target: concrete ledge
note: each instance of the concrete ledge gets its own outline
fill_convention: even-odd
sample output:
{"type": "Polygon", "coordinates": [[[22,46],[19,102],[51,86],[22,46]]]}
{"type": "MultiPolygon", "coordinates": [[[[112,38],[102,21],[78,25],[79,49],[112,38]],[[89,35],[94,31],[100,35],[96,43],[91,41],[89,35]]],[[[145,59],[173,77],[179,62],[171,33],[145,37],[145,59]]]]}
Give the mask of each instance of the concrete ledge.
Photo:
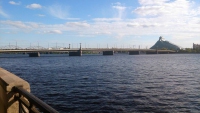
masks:
{"type": "Polygon", "coordinates": [[[30,86],[28,82],[13,74],[2,68],[0,68],[0,84],[5,91],[11,91],[14,86],[22,87],[30,92],[30,86]]]}
{"type": "Polygon", "coordinates": [[[0,68],[0,113],[18,113],[19,111],[19,105],[18,100],[17,102],[14,98],[15,92],[12,91],[12,88],[16,86],[17,87],[21,87],[28,91],[29,93],[30,91],[30,86],[28,82],[13,74],[2,68],[0,68]]]}

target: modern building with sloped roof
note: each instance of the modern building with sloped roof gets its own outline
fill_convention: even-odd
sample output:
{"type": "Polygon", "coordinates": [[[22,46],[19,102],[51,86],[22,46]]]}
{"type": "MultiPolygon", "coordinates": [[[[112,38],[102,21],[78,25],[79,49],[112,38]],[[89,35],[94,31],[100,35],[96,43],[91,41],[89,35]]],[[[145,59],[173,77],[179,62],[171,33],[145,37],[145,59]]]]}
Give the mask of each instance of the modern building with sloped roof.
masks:
{"type": "Polygon", "coordinates": [[[160,35],[159,40],[149,49],[162,49],[175,50],[180,50],[181,48],[181,47],[172,43],[168,41],[165,41],[163,37],[161,36],[160,35]]]}

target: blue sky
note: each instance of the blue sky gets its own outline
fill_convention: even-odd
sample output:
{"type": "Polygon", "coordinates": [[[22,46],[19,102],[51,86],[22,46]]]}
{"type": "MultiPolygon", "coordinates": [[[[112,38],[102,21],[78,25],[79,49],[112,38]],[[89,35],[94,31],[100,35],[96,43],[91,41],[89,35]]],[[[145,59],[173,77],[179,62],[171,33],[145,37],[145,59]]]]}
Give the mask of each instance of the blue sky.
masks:
{"type": "Polygon", "coordinates": [[[159,36],[163,36],[167,40],[176,44],[184,48],[188,47],[192,47],[192,43],[196,43],[200,44],[200,2],[197,0],[64,0],[20,0],[14,1],[4,0],[0,0],[0,47],[8,45],[17,45],[24,48],[31,46],[35,46],[39,45],[45,47],[56,47],[54,46],[66,47],[70,44],[75,48],[80,42],[85,47],[89,48],[96,47],[119,47],[133,47],[135,48],[139,46],[143,48],[150,48],[158,40],[159,36]]]}

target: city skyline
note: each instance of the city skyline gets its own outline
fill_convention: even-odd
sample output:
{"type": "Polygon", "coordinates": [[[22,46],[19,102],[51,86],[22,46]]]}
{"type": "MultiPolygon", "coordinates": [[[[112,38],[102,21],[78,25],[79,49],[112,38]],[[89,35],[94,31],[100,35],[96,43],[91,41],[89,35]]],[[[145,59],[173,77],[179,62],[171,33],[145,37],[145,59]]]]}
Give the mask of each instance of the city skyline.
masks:
{"type": "Polygon", "coordinates": [[[89,48],[96,47],[134,47],[149,48],[154,45],[161,35],[167,40],[176,44],[184,48],[192,48],[192,43],[200,43],[200,1],[196,0],[119,0],[103,0],[99,1],[89,0],[80,1],[74,0],[63,1],[59,0],[55,1],[51,0],[42,0],[28,1],[24,0],[16,1],[17,0],[12,1],[0,0],[0,46],[13,45],[17,45],[21,47],[37,46],[38,45],[45,47],[50,47],[61,46],[68,47],[70,43],[71,46],[78,47],[81,42],[83,47],[89,48]]]}

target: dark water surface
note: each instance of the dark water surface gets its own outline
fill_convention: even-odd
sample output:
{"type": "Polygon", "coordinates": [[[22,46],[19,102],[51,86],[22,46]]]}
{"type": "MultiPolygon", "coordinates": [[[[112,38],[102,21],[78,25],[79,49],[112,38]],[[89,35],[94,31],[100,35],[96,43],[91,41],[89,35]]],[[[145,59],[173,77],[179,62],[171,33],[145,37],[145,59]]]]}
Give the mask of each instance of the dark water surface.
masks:
{"type": "Polygon", "coordinates": [[[31,92],[36,96],[50,105],[61,113],[70,112],[122,112],[132,112],[141,113],[145,112],[160,113],[185,112],[200,112],[200,54],[183,54],[149,55],[136,55],[136,56],[121,54],[116,54],[113,56],[91,55],[85,55],[81,57],[70,57],[67,55],[57,55],[45,56],[34,58],[29,58],[31,57],[20,55],[23,57],[12,58],[5,55],[0,55],[0,66],[17,75],[29,82],[31,87],[31,92]]]}

